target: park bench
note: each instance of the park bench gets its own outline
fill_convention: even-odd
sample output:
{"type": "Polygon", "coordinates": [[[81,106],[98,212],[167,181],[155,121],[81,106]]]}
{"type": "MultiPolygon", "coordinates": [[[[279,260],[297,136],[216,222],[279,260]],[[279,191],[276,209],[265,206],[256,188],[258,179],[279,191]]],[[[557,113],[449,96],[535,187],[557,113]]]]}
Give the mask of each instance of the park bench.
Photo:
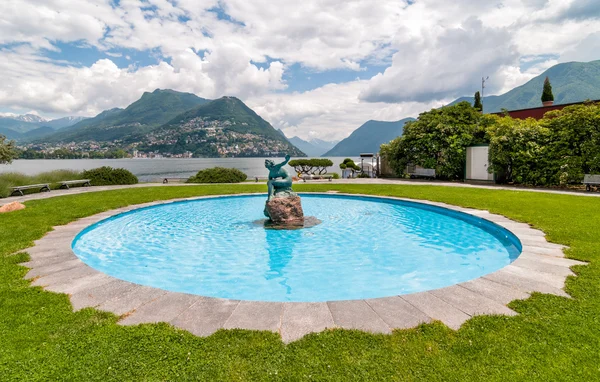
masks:
{"type": "Polygon", "coordinates": [[[83,179],[79,180],[74,180],[64,181],[58,182],[61,184],[60,189],[69,189],[69,186],[77,185],[81,184],[85,187],[91,186],[91,180],[89,179],[83,179]]]}
{"type": "Polygon", "coordinates": [[[591,191],[591,187],[592,185],[596,186],[600,185],[600,175],[589,174],[585,174],[583,183],[584,183],[586,187],[586,191],[591,191]]]}
{"type": "Polygon", "coordinates": [[[23,190],[34,189],[39,189],[41,193],[42,192],[49,192],[50,190],[49,184],[37,184],[33,185],[29,185],[10,187],[11,191],[11,192],[10,196],[14,196],[17,192],[20,196],[24,196],[23,190]]]}
{"type": "Polygon", "coordinates": [[[170,178],[164,178],[162,183],[164,184],[173,183],[184,183],[189,178],[181,178],[174,177],[170,178]]]}
{"type": "Polygon", "coordinates": [[[327,179],[330,181],[332,181],[333,176],[329,175],[322,175],[324,176],[316,175],[310,175],[306,176],[302,176],[302,180],[305,182],[308,180],[314,180],[327,179]]]}
{"type": "Polygon", "coordinates": [[[411,179],[420,178],[427,178],[434,179],[436,176],[435,169],[425,168],[419,167],[421,166],[408,165],[406,169],[407,174],[408,174],[411,179]]]}

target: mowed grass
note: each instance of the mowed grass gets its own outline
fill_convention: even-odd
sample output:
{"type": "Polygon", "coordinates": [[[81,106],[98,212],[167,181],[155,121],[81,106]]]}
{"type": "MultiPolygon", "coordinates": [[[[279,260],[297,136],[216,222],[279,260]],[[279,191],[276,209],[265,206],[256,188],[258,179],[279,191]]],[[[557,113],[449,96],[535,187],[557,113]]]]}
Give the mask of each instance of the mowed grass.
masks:
{"type": "Polygon", "coordinates": [[[207,338],[199,338],[165,324],[149,324],[132,327],[117,326],[117,316],[91,309],[73,313],[67,295],[46,292],[22,279],[28,270],[17,264],[28,259],[26,253],[12,254],[29,246],[56,225],[64,224],[79,218],[122,206],[158,200],[201,195],[266,191],[266,185],[226,185],[141,188],[75,195],[28,202],[25,210],[0,216],[0,381],[45,380],[158,380],[252,380],[302,381],[306,380],[369,381],[490,381],[592,381],[600,379],[600,198],[509,191],[427,186],[300,184],[294,187],[299,191],[319,191],[336,190],[344,192],[395,196],[436,201],[488,210],[519,221],[527,222],[547,233],[549,240],[570,246],[566,256],[591,263],[586,266],[572,267],[579,277],[568,279],[566,289],[573,299],[535,293],[527,300],[511,302],[510,307],[521,314],[515,317],[481,316],[471,319],[459,331],[452,331],[439,322],[383,335],[337,329],[307,336],[286,346],[275,333],[238,330],[222,330],[207,338]]]}

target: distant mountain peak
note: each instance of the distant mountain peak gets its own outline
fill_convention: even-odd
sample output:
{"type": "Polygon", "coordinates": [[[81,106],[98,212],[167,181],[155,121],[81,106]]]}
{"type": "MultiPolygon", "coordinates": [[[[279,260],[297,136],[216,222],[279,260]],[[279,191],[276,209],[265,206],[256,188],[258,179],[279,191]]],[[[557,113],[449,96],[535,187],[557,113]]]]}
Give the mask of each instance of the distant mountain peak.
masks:
{"type": "Polygon", "coordinates": [[[363,153],[378,153],[381,145],[390,141],[403,134],[403,128],[406,123],[415,119],[413,118],[406,118],[398,121],[382,121],[370,120],[366,122],[357,129],[352,132],[350,136],[341,141],[323,156],[357,156],[363,153]]]}

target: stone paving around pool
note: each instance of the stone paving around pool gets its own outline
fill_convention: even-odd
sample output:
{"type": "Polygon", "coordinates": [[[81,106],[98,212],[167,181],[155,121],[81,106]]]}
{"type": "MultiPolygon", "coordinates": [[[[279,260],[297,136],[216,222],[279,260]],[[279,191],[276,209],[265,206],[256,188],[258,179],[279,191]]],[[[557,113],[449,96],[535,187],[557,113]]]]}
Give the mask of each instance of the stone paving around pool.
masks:
{"type": "Polygon", "coordinates": [[[90,225],[114,215],[143,207],[183,200],[194,200],[203,198],[187,198],[125,207],[81,219],[64,226],[58,226],[25,251],[31,255],[31,261],[21,264],[31,269],[26,276],[33,284],[49,291],[69,294],[74,310],[92,307],[121,316],[120,325],[133,325],[144,323],[166,322],[199,336],[207,336],[218,330],[235,328],[278,332],[286,344],[299,339],[307,334],[331,328],[357,329],[375,333],[389,333],[394,329],[410,328],[437,319],[453,329],[457,329],[472,316],[488,314],[513,316],[517,314],[506,306],[511,300],[528,298],[533,291],[571,298],[563,289],[566,277],[574,274],[569,267],[586,263],[564,258],[564,246],[547,242],[544,233],[531,227],[488,212],[427,201],[416,201],[474,215],[493,222],[509,230],[518,237],[524,247],[522,253],[514,262],[498,271],[470,281],[435,290],[405,295],[373,299],[306,303],[288,303],[228,300],[167,291],[120,280],[95,270],[78,259],[71,249],[71,244],[77,234],[90,225]]]}

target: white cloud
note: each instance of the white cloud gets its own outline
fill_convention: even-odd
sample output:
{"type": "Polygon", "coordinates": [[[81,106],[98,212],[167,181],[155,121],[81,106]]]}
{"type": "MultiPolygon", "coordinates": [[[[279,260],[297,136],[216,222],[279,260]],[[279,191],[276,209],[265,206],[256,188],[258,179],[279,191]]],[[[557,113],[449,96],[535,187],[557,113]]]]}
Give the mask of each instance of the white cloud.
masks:
{"type": "Polygon", "coordinates": [[[339,84],[330,84],[313,90],[300,93],[284,94],[266,94],[262,96],[248,99],[247,103],[260,115],[272,123],[274,127],[282,129],[287,136],[314,137],[329,140],[339,140],[344,138],[369,119],[393,121],[411,116],[415,117],[422,111],[447,104],[450,100],[440,100],[425,102],[406,102],[401,104],[379,103],[369,103],[359,100],[359,93],[368,85],[368,81],[354,81],[349,83],[339,84]]]}
{"type": "Polygon", "coordinates": [[[520,85],[559,61],[600,59],[600,21],[596,0],[504,0],[497,2],[466,0],[415,0],[379,0],[375,2],[363,0],[176,0],[122,0],[118,2],[83,0],[2,0],[0,7],[0,110],[10,111],[34,109],[42,113],[91,115],[107,108],[127,106],[145,91],[164,88],[193,92],[208,99],[230,94],[242,98],[276,126],[301,137],[318,136],[333,139],[342,138],[369,118],[392,120],[408,116],[479,89],[481,76],[490,76],[486,92],[499,93],[520,85]],[[318,85],[317,89],[300,93],[288,93],[285,73],[294,63],[313,72],[336,70],[356,71],[357,75],[372,65],[388,65],[387,70],[369,80],[355,80],[341,84],[318,85]],[[69,43],[97,48],[106,57],[86,66],[68,62],[58,49],[59,43],[69,43]],[[157,57],[157,64],[139,64],[129,50],[150,51],[157,57]],[[522,69],[523,57],[535,57],[536,64],[522,69]],[[130,67],[118,68],[119,56],[131,61],[130,67]],[[60,60],[49,60],[45,50],[53,50],[60,60]]]}

